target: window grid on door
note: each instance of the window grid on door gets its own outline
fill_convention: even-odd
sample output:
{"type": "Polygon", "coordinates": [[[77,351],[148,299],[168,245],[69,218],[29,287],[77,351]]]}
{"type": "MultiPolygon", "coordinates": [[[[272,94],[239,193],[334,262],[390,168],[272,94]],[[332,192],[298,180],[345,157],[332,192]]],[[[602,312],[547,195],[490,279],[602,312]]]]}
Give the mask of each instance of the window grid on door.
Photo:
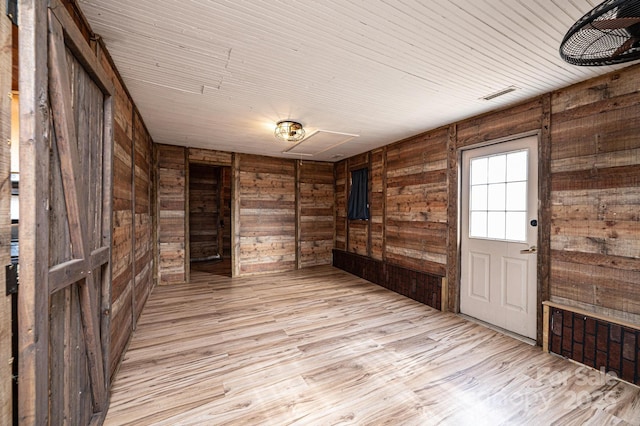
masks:
{"type": "Polygon", "coordinates": [[[527,202],[528,150],[519,150],[501,154],[472,158],[470,163],[469,238],[479,238],[506,241],[526,242],[527,202]]]}

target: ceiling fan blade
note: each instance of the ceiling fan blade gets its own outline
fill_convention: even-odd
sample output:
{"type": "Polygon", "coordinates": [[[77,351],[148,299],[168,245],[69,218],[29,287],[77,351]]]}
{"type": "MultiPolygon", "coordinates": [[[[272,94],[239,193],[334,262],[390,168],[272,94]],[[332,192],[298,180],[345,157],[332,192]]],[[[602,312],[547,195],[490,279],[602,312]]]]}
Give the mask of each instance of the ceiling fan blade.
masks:
{"type": "Polygon", "coordinates": [[[615,50],[611,56],[611,58],[615,58],[623,54],[632,48],[640,39],[636,37],[632,37],[627,40],[619,47],[615,50]]]}
{"type": "Polygon", "coordinates": [[[593,21],[589,24],[593,27],[599,30],[610,30],[626,28],[636,24],[640,24],[640,17],[628,17],[626,18],[606,19],[593,21]]]}

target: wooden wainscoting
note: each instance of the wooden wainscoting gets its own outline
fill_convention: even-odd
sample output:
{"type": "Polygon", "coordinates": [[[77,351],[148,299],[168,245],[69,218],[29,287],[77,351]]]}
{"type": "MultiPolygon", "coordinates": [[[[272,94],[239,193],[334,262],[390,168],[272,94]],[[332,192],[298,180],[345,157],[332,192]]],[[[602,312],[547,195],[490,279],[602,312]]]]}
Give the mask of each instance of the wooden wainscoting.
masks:
{"type": "Polygon", "coordinates": [[[418,425],[499,424],[636,424],[640,416],[640,388],[616,380],[449,313],[443,313],[328,265],[284,273],[238,278],[226,278],[193,271],[191,284],[155,287],[115,380],[106,425],[143,424],[239,424],[281,425],[288,424],[406,424],[418,425]]]}
{"type": "Polygon", "coordinates": [[[333,249],[333,266],[391,290],[425,304],[435,309],[442,310],[443,277],[425,272],[417,271],[383,261],[340,250],[333,249]]]}

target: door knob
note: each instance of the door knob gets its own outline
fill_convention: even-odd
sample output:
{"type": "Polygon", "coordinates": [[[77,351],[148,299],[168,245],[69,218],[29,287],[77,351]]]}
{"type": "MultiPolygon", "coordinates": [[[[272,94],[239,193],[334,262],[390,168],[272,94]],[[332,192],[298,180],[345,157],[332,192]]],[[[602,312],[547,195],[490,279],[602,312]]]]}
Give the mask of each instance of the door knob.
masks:
{"type": "Polygon", "coordinates": [[[534,245],[527,249],[521,250],[520,251],[521,254],[530,254],[537,253],[537,247],[534,245]]]}

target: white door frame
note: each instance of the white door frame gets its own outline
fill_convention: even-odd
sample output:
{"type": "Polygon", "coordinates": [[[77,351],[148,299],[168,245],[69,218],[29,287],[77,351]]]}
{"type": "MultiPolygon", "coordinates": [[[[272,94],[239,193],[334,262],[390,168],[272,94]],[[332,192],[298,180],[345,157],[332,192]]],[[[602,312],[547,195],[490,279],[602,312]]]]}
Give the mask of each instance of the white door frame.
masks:
{"type": "MultiPolygon", "coordinates": [[[[462,258],[462,248],[461,244],[462,240],[462,214],[464,214],[461,208],[462,204],[462,182],[463,152],[492,145],[513,141],[524,138],[535,136],[538,140],[538,157],[537,161],[538,175],[538,210],[537,214],[538,220],[538,240],[536,245],[538,249],[536,269],[536,311],[540,311],[543,297],[541,260],[540,251],[546,251],[543,244],[544,237],[541,233],[545,227],[540,226],[542,220],[548,219],[544,213],[543,209],[545,193],[542,189],[541,181],[546,178],[543,173],[546,168],[543,162],[547,160],[539,156],[544,152],[543,145],[544,132],[540,129],[536,129],[495,139],[458,148],[456,153],[457,161],[457,189],[456,210],[457,214],[456,263],[456,286],[457,312],[460,313],[460,300],[462,292],[461,284],[462,258]]],[[[540,344],[540,336],[543,324],[541,317],[538,312],[536,323],[538,338],[535,340],[540,344]]]]}

